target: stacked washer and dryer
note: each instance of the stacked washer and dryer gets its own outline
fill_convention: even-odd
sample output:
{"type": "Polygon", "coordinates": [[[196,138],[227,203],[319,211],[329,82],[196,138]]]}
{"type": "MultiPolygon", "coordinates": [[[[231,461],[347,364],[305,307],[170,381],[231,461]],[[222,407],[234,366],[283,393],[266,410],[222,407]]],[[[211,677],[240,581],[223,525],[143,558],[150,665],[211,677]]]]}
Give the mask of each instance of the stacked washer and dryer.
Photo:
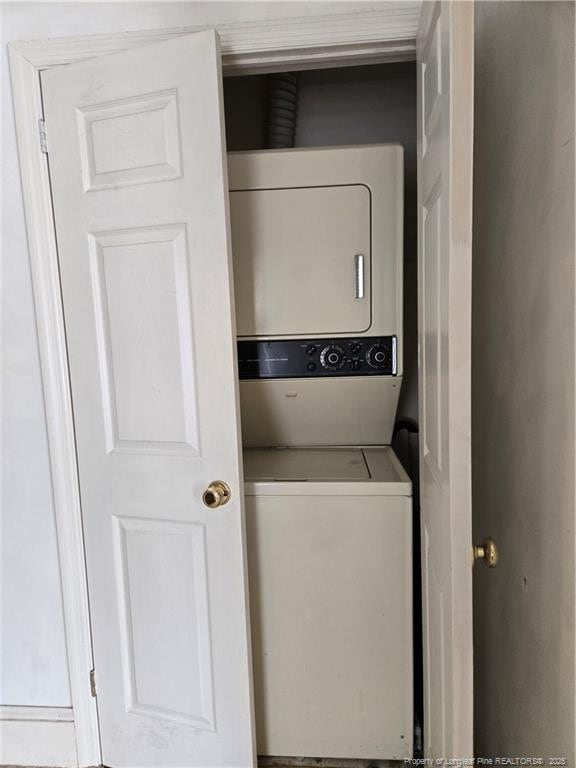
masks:
{"type": "Polygon", "coordinates": [[[289,757],[396,759],[412,757],[412,485],[390,446],[402,378],[403,153],[401,145],[386,145],[230,153],[229,173],[243,445],[251,619],[258,755],[289,757]]]}

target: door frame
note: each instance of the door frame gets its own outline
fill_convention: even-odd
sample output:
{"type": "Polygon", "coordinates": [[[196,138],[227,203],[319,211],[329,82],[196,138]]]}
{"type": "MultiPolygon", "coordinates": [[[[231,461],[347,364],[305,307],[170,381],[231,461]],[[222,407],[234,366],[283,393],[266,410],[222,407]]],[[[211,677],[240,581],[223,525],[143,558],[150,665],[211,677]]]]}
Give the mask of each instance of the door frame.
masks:
{"type": "MultiPolygon", "coordinates": [[[[37,327],[57,535],[69,678],[79,768],[102,764],[96,700],[91,693],[92,645],[77,461],[65,331],[51,196],[48,157],[41,149],[40,132],[43,112],[40,74],[42,70],[153,43],[208,28],[204,26],[16,42],[9,43],[9,57],[22,188],[37,327]]],[[[314,16],[214,25],[221,38],[223,72],[226,76],[277,71],[336,67],[416,59],[416,37],[420,14],[420,0],[387,3],[384,8],[314,16]]]]}

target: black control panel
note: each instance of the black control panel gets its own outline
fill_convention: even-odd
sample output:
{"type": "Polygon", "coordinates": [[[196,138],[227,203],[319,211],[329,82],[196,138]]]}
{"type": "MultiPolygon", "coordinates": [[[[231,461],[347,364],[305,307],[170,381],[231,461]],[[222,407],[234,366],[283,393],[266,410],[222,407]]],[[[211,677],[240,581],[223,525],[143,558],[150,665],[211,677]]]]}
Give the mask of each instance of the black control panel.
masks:
{"type": "Polygon", "coordinates": [[[346,376],[397,375],[396,336],[377,337],[302,339],[255,341],[238,341],[239,375],[240,379],[303,378],[346,376]]]}

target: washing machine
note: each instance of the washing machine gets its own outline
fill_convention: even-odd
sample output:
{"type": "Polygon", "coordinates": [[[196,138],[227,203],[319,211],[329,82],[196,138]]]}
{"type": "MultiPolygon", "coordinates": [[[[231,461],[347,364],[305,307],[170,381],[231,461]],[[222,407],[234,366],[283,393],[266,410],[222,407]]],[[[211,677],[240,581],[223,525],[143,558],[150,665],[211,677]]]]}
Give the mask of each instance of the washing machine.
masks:
{"type": "Polygon", "coordinates": [[[245,495],[257,744],[259,755],[386,759],[402,759],[412,757],[412,485],[390,446],[380,447],[344,447],[248,449],[244,452],[245,495]]]}
{"type": "Polygon", "coordinates": [[[259,755],[288,758],[401,759],[412,757],[412,485],[390,446],[402,376],[402,303],[403,159],[400,145],[373,146],[235,153],[229,156],[230,194],[245,487],[245,500],[257,747],[259,755]]]}

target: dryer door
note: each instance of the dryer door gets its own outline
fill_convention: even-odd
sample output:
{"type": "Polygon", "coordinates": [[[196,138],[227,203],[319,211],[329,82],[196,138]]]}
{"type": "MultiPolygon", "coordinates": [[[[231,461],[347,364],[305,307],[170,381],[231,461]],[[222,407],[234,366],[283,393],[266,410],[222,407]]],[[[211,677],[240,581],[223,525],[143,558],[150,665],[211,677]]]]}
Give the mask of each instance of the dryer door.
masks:
{"type": "Polygon", "coordinates": [[[371,326],[371,195],[367,185],[352,185],[234,191],[230,193],[234,262],[237,326],[238,336],[297,336],[334,335],[366,332],[371,326]]]}

